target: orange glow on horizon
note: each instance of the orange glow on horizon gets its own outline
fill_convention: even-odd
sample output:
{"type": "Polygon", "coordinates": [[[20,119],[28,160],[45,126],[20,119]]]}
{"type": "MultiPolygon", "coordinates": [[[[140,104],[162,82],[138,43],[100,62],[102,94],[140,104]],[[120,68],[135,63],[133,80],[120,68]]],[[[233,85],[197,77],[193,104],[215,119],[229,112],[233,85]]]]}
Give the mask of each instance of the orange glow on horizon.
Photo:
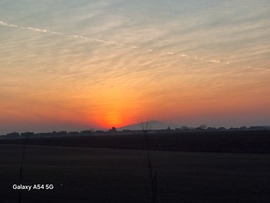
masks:
{"type": "Polygon", "coordinates": [[[109,129],[113,127],[119,128],[123,126],[128,125],[132,123],[130,118],[126,117],[127,113],[128,112],[110,111],[105,111],[97,118],[96,118],[94,122],[99,126],[103,128],[109,129]]]}
{"type": "Polygon", "coordinates": [[[118,127],[124,125],[124,121],[121,114],[113,113],[108,113],[108,114],[104,116],[104,125],[108,126],[109,127],[118,127]]]}
{"type": "Polygon", "coordinates": [[[94,115],[91,115],[92,119],[92,121],[99,127],[109,129],[113,127],[119,128],[128,124],[132,123],[132,116],[137,113],[134,110],[137,105],[135,103],[136,99],[133,99],[135,95],[127,94],[126,90],[121,89],[107,88],[106,89],[100,90],[96,94],[96,100],[95,102],[99,104],[96,109],[94,115]]]}

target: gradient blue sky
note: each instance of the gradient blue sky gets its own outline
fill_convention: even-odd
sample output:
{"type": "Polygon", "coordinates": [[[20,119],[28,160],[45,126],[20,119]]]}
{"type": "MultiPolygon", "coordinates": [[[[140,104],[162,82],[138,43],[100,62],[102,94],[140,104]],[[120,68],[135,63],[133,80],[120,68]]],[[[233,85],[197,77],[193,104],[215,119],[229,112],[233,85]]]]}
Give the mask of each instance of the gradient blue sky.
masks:
{"type": "Polygon", "coordinates": [[[42,1],[28,0],[1,0],[0,7],[0,133],[15,131],[29,131],[76,130],[88,128],[105,128],[133,123],[142,118],[161,120],[179,125],[197,126],[201,124],[212,126],[270,125],[270,5],[269,0],[233,0],[225,1],[203,0],[198,1],[192,0],[147,0],[143,1],[129,0],[75,0],[46,0],[42,1]]]}

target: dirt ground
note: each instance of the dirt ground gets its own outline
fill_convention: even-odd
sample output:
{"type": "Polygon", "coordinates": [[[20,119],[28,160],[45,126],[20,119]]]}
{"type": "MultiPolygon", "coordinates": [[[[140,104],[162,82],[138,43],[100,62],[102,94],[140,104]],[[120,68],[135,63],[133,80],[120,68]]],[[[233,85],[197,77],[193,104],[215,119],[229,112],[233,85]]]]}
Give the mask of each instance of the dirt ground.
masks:
{"type": "MultiPolygon", "coordinates": [[[[53,189],[33,189],[29,191],[21,190],[21,203],[69,202],[88,202],[86,203],[105,202],[129,203],[138,202],[152,202],[151,189],[146,151],[142,150],[113,149],[101,148],[86,148],[39,146],[27,145],[22,173],[22,184],[31,186],[39,184],[46,186],[46,184],[53,185],[53,189]]],[[[156,202],[206,202],[231,202],[253,203],[258,202],[270,202],[270,154],[234,153],[224,153],[151,151],[151,161],[153,168],[157,175],[156,182],[157,191],[156,202]]],[[[19,174],[22,157],[23,145],[14,145],[0,144],[0,203],[18,202],[19,190],[13,189],[13,184],[19,184],[19,174]]]]}

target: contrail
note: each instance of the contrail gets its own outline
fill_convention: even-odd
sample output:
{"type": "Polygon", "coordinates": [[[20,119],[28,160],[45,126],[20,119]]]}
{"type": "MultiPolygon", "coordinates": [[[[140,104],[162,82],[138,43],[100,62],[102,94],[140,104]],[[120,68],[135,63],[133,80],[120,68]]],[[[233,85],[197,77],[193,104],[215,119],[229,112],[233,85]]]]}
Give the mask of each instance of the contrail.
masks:
{"type": "MultiPolygon", "coordinates": [[[[27,30],[34,32],[56,35],[60,36],[71,37],[77,39],[93,41],[98,42],[104,44],[114,45],[126,47],[126,46],[127,45],[112,41],[108,41],[100,39],[90,38],[82,35],[78,35],[66,34],[62,33],[39,28],[35,27],[29,27],[31,26],[26,27],[13,24],[3,21],[0,20],[0,25],[12,28],[27,30]]],[[[228,65],[232,64],[232,62],[226,61],[222,61],[219,59],[206,59],[195,56],[191,56],[183,53],[183,54],[178,55],[180,60],[180,58],[183,58],[190,59],[200,61],[209,62],[207,63],[221,64],[228,65]]],[[[128,47],[132,49],[139,49],[147,53],[155,51],[152,49],[143,47],[139,47],[135,45],[129,45],[128,47]]],[[[170,55],[177,55],[176,53],[169,51],[161,51],[160,54],[169,56],[170,55]]]]}
{"type": "Polygon", "coordinates": [[[20,26],[8,23],[9,22],[0,21],[0,25],[8,27],[20,29],[33,31],[34,32],[45,33],[50,34],[63,36],[76,38],[79,39],[89,40],[99,42],[105,44],[111,44],[118,45],[122,45],[122,44],[115,42],[109,41],[98,39],[91,38],[80,35],[63,34],[63,33],[52,31],[45,29],[41,29],[41,28],[20,26]]]}

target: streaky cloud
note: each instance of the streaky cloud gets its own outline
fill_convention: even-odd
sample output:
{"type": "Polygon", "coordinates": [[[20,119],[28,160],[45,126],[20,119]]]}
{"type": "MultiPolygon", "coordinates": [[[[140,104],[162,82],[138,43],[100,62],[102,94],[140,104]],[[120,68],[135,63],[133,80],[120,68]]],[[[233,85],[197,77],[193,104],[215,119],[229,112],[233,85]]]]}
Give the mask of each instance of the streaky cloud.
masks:
{"type": "MultiPolygon", "coordinates": [[[[71,37],[77,39],[87,40],[92,41],[98,42],[107,45],[113,45],[125,47],[127,45],[118,42],[110,41],[99,39],[92,38],[81,35],[77,35],[67,34],[62,33],[40,28],[28,26],[28,27],[11,24],[7,22],[3,21],[0,21],[0,25],[8,27],[20,29],[27,30],[35,32],[49,34],[62,36],[71,37]]],[[[200,58],[197,56],[190,56],[186,54],[180,54],[180,57],[183,57],[189,59],[193,59],[207,62],[212,63],[217,63],[215,64],[222,63],[220,60],[215,59],[211,59],[205,60],[204,58],[200,58]]],[[[154,50],[150,48],[143,48],[136,45],[129,45],[130,48],[135,49],[141,49],[142,51],[149,52],[153,52],[154,50]]],[[[175,55],[177,54],[171,51],[162,51],[159,53],[166,55],[175,55]]],[[[224,64],[231,64],[231,62],[229,62],[225,61],[224,64]]]]}

